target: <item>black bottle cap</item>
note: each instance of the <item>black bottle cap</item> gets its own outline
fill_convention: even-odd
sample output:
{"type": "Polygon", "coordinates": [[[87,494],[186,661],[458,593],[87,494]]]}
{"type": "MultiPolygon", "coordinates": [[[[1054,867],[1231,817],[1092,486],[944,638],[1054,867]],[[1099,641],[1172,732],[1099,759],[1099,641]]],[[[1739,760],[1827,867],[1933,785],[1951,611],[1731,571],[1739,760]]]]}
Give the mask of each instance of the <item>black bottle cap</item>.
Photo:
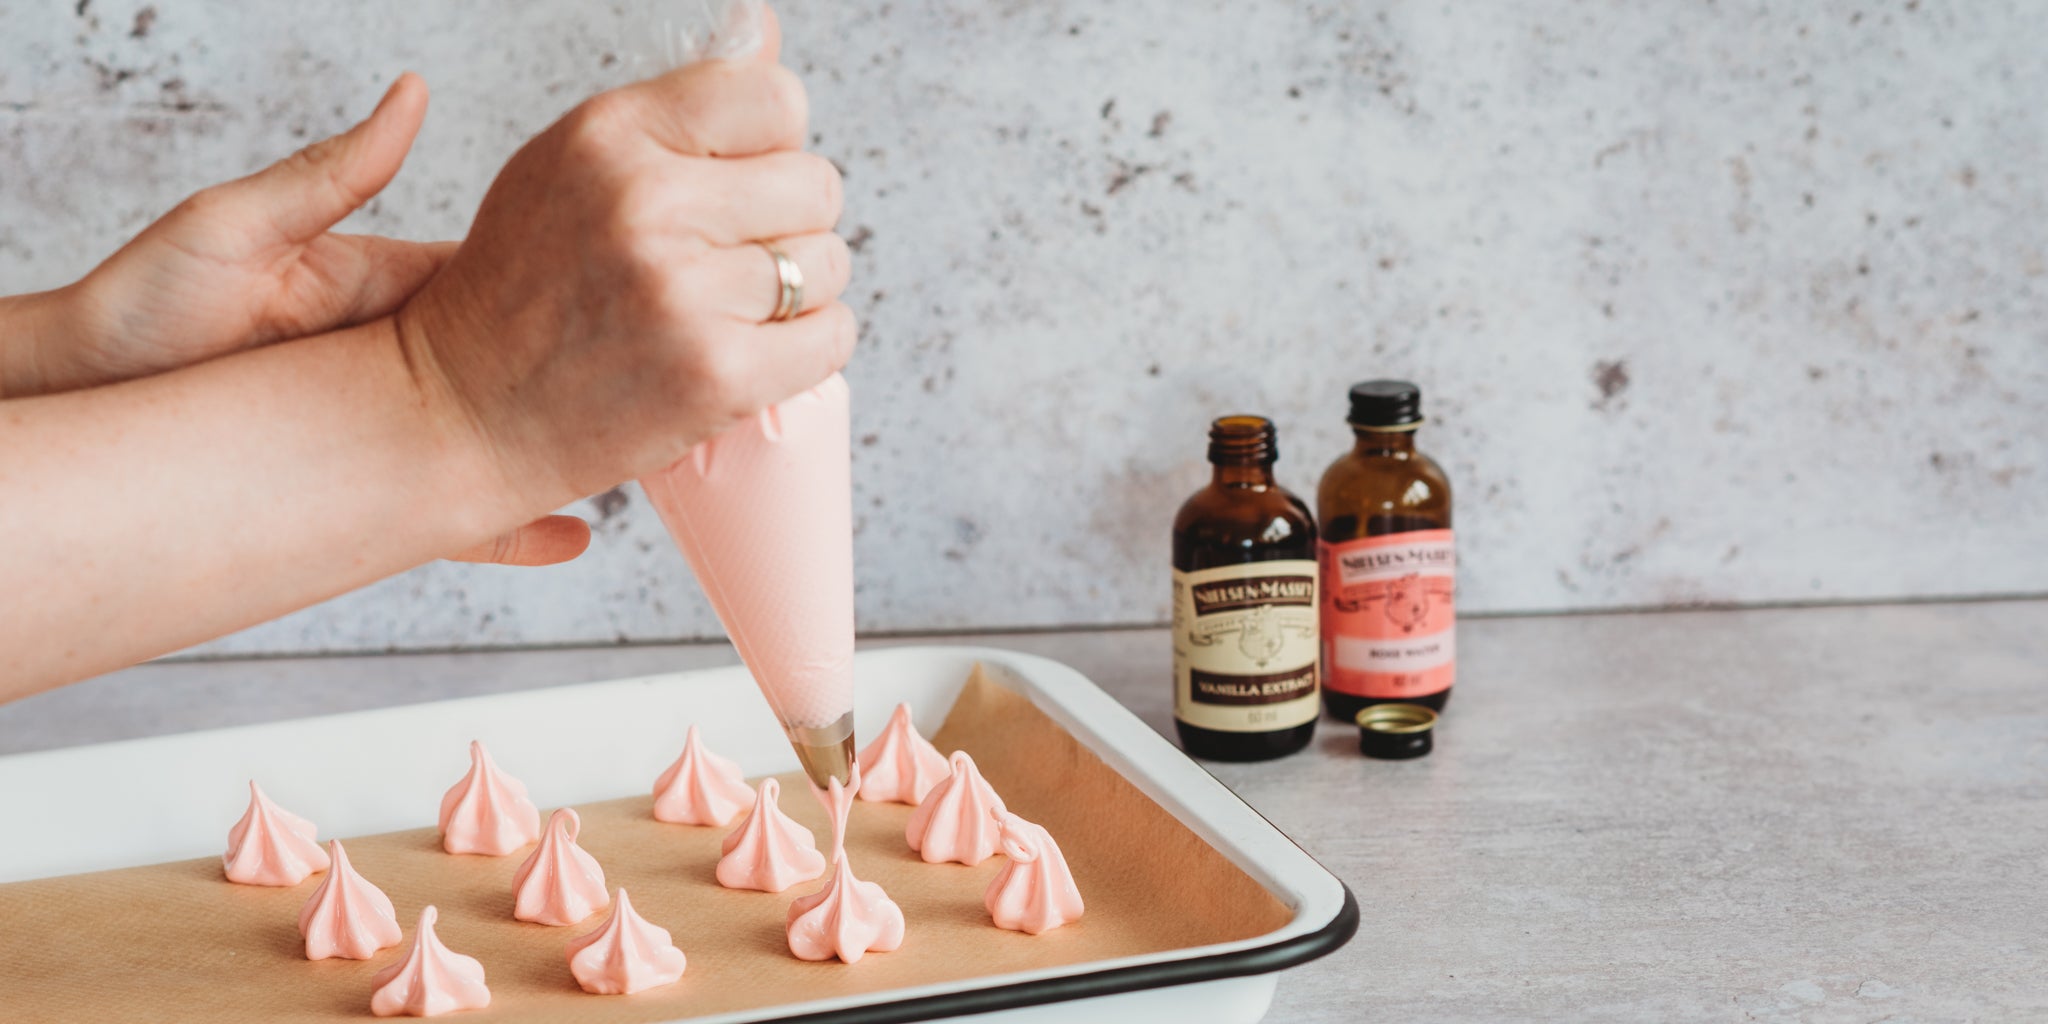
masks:
{"type": "Polygon", "coordinates": [[[1348,421],[1353,426],[1380,429],[1410,429],[1424,420],[1420,411],[1420,390],[1414,383],[1394,380],[1372,380],[1353,385],[1349,392],[1350,406],[1348,421]]]}
{"type": "Polygon", "coordinates": [[[1414,758],[1428,754],[1433,748],[1433,728],[1437,719],[1436,711],[1420,705],[1390,703],[1369,706],[1359,711],[1355,719],[1360,728],[1360,751],[1368,757],[1389,760],[1414,758]]]}

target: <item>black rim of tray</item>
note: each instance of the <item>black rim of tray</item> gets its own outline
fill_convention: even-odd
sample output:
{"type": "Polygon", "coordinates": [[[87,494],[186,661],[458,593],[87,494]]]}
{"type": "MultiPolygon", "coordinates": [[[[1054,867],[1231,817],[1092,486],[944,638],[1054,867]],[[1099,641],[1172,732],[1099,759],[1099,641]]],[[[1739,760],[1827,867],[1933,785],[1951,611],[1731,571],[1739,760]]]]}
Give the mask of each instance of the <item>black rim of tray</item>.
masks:
{"type": "Polygon", "coordinates": [[[1340,909],[1330,921],[1314,931],[1253,948],[915,998],[769,1019],[778,1024],[903,1024],[943,1017],[998,1011],[1184,984],[1277,972],[1330,954],[1352,939],[1359,925],[1359,907],[1351,890],[1340,882],[1344,897],[1340,909]]]}

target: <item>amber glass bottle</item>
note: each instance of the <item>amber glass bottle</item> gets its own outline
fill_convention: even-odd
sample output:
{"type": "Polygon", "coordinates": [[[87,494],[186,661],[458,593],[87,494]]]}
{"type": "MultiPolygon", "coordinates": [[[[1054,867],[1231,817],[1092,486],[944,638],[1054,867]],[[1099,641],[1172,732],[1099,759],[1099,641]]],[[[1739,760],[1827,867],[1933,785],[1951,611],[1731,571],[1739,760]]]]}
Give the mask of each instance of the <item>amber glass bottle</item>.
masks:
{"type": "Polygon", "coordinates": [[[1316,529],[1305,503],[1275,483],[1272,468],[1277,458],[1274,425],[1258,416],[1226,416],[1212,423],[1208,456],[1213,468],[1211,483],[1188,499],[1175,518],[1172,541],[1175,717],[1183,748],[1197,757],[1233,761],[1265,760],[1301,750],[1311,740],[1318,712],[1317,679],[1316,529]]]}
{"type": "Polygon", "coordinates": [[[1351,388],[1349,421],[1356,441],[1352,450],[1332,463],[1321,478],[1316,505],[1322,530],[1319,548],[1324,701],[1331,716],[1349,723],[1364,706],[1389,702],[1415,703],[1442,710],[1449,696],[1455,673],[1455,550],[1452,531],[1452,492],[1442,468],[1415,448],[1415,433],[1422,423],[1419,388],[1405,381],[1375,380],[1351,388]]]}

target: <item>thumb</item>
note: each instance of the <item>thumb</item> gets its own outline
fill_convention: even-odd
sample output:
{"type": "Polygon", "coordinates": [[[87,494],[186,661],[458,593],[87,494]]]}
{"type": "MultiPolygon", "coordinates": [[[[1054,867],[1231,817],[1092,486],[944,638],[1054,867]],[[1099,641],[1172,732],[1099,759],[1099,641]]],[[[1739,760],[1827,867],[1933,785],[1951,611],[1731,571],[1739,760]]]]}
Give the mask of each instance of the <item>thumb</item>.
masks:
{"type": "Polygon", "coordinates": [[[455,561],[531,566],[556,564],[574,559],[588,547],[591,537],[590,529],[584,521],[573,516],[551,515],[447,557],[455,561]]]}
{"type": "Polygon", "coordinates": [[[763,40],[758,58],[770,63],[778,62],[780,56],[782,37],[778,16],[771,6],[763,4],[760,10],[760,15],[763,40]]]}
{"type": "Polygon", "coordinates": [[[368,117],[344,133],[317,142],[262,170],[224,187],[236,202],[247,204],[286,242],[305,242],[321,234],[376,195],[395,177],[424,119],[428,96],[426,85],[416,73],[401,74],[368,117]]]}

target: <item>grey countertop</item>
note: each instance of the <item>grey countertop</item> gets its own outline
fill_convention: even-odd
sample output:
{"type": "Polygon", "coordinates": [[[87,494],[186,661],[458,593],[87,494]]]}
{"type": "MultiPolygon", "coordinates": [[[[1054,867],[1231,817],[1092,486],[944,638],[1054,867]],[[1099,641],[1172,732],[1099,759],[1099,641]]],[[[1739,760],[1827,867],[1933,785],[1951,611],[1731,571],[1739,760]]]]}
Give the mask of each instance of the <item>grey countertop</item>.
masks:
{"type": "MultiPolygon", "coordinates": [[[[1364,924],[1348,948],[1282,978],[1273,1022],[1532,1019],[1834,1021],[2048,1020],[2048,601],[2001,602],[1469,620],[1461,627],[1461,681],[1430,758],[1376,763],[1357,756],[1354,732],[1326,722],[1310,751],[1276,762],[1209,769],[1339,874],[1360,897],[1364,924]]],[[[151,664],[0,708],[0,753],[733,662],[729,647],[710,645],[151,664]]],[[[1163,629],[943,638],[1041,653],[1075,665],[1159,730],[1171,734],[1166,635],[1163,629]]]]}

